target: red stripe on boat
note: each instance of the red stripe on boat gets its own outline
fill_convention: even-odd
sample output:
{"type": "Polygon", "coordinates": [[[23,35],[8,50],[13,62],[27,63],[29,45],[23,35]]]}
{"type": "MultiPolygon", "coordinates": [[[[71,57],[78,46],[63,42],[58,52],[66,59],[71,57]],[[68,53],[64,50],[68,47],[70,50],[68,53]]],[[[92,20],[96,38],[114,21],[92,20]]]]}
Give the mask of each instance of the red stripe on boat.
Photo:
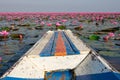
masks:
{"type": "Polygon", "coordinates": [[[58,33],[58,38],[56,44],[55,56],[65,56],[66,54],[66,48],[64,44],[64,42],[62,38],[61,32],[58,33]]]}

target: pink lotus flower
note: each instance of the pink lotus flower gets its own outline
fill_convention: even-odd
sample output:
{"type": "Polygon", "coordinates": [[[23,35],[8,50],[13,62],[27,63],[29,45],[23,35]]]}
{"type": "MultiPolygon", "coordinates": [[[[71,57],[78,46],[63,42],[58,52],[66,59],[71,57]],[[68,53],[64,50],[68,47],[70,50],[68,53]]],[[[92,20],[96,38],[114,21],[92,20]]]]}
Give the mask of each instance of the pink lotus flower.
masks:
{"type": "Polygon", "coordinates": [[[117,25],[119,23],[115,22],[112,22],[112,24],[117,25]]]}
{"type": "Polygon", "coordinates": [[[60,21],[65,22],[68,20],[64,19],[60,21]]]}
{"type": "Polygon", "coordinates": [[[59,26],[62,25],[58,22],[57,21],[56,26],[59,26]]]}
{"type": "Polygon", "coordinates": [[[1,32],[0,33],[1,35],[6,36],[10,33],[5,30],[1,32]]]}
{"type": "Polygon", "coordinates": [[[111,32],[109,33],[108,34],[109,37],[114,37],[115,35],[115,34],[111,32]]]}
{"type": "Polygon", "coordinates": [[[40,24],[40,25],[44,25],[46,23],[42,21],[40,24]]]}
{"type": "Polygon", "coordinates": [[[99,21],[99,17],[97,15],[96,20],[99,21]]]}
{"type": "Polygon", "coordinates": [[[50,26],[48,27],[52,26],[52,23],[47,23],[47,26],[50,26]]]}
{"type": "Polygon", "coordinates": [[[6,40],[6,36],[8,36],[9,32],[8,33],[5,29],[5,31],[0,32],[0,35],[4,36],[4,40],[6,40]]]}
{"type": "Polygon", "coordinates": [[[100,20],[103,20],[103,17],[101,15],[100,20]]]}
{"type": "Polygon", "coordinates": [[[120,36],[120,34],[117,35],[120,36]]]}
{"type": "Polygon", "coordinates": [[[0,57],[0,63],[2,61],[2,57],[0,57]]]}
{"type": "Polygon", "coordinates": [[[103,39],[104,41],[108,41],[109,40],[109,36],[104,36],[103,39]]]}
{"type": "Polygon", "coordinates": [[[82,29],[83,28],[82,23],[79,27],[82,29]]]}

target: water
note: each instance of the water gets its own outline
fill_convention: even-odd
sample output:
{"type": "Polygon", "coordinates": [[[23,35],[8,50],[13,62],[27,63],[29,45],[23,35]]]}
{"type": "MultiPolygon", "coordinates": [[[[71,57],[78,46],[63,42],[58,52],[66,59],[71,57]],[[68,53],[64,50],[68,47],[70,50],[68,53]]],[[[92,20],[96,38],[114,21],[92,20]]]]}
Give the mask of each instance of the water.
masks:
{"type": "MultiPolygon", "coordinates": [[[[98,41],[94,40],[90,40],[86,38],[85,38],[82,36],[79,37],[86,43],[86,44],[90,46],[100,55],[106,60],[114,67],[118,70],[120,71],[120,66],[119,68],[120,64],[120,44],[119,46],[117,45],[116,44],[116,43],[120,43],[120,40],[110,40],[107,42],[106,42],[99,40],[98,41]]],[[[102,36],[101,34],[100,36],[102,36]]]]}
{"type": "MultiPolygon", "coordinates": [[[[47,15],[33,15],[35,16],[30,15],[25,15],[19,16],[15,15],[15,17],[13,14],[12,18],[20,17],[20,20],[17,21],[11,20],[10,21],[6,20],[7,16],[0,21],[0,28],[3,27],[11,27],[11,24],[14,24],[15,27],[13,28],[18,28],[18,30],[10,30],[9,33],[12,34],[24,34],[24,36],[23,40],[19,41],[21,40],[19,38],[15,39],[11,37],[9,37],[6,41],[2,40],[0,42],[0,58],[1,56],[3,60],[0,63],[0,75],[1,75],[7,70],[27,51],[49,30],[55,30],[55,23],[59,21],[59,23],[61,19],[67,19],[67,22],[63,23],[61,23],[67,27],[65,28],[72,30],[74,34],[79,33],[80,33],[80,35],[76,35],[80,38],[88,45],[92,47],[95,50],[103,57],[113,66],[118,70],[120,70],[120,45],[117,43],[120,43],[120,40],[117,40],[111,39],[107,42],[103,41],[102,37],[106,35],[109,33],[101,34],[96,34],[101,37],[100,38],[99,40],[92,40],[88,39],[88,36],[92,34],[96,31],[109,28],[117,27],[120,25],[119,20],[116,19],[116,18],[108,20],[110,19],[104,18],[105,21],[103,25],[100,21],[98,23],[100,24],[97,26],[95,25],[96,21],[92,22],[89,23],[88,20],[90,19],[86,19],[86,16],[80,17],[82,16],[76,15],[75,14],[74,18],[69,17],[72,15],[59,15],[55,16],[55,19],[50,20],[47,15]],[[40,26],[40,22],[43,21],[46,23],[50,23],[54,24],[50,27],[49,27],[46,25],[44,25],[44,27],[38,29],[36,26],[40,26]],[[79,26],[81,23],[83,27],[83,30],[79,31],[75,30],[74,28],[79,26]],[[117,25],[111,24],[110,20],[116,20],[118,23],[117,25]],[[17,25],[21,23],[22,24],[30,24],[30,26],[19,26],[17,25]],[[22,22],[21,20],[23,17],[24,19],[22,22]],[[37,19],[39,23],[36,23],[37,19]],[[81,19],[82,21],[82,22],[80,21],[81,19]],[[72,22],[75,21],[75,23],[72,22]],[[30,17],[32,16],[32,18],[30,17]]],[[[120,30],[118,29],[115,33],[116,35],[120,34],[120,30]]],[[[117,16],[119,19],[120,17],[119,15],[118,15],[117,16]]],[[[89,16],[88,14],[87,16],[89,16]]]]}

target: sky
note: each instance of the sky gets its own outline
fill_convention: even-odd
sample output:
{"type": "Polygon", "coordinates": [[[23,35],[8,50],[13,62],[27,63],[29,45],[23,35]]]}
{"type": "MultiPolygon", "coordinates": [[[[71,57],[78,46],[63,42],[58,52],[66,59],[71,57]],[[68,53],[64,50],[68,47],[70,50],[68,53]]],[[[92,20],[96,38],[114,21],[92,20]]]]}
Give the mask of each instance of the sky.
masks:
{"type": "Polygon", "coordinates": [[[0,0],[0,12],[120,12],[120,0],[0,0]]]}

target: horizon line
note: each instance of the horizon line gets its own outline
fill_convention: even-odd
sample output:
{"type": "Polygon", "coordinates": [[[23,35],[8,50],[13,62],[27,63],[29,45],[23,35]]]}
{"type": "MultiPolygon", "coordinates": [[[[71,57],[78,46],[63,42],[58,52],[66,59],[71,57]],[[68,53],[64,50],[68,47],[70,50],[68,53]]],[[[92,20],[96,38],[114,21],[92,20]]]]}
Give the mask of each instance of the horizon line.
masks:
{"type": "Polygon", "coordinates": [[[0,15],[2,13],[3,14],[10,13],[8,14],[12,13],[16,14],[15,13],[17,14],[20,13],[22,14],[22,13],[26,14],[24,13],[28,14],[26,13],[31,14],[29,13],[33,14],[32,13],[34,14],[37,13],[41,14],[39,13],[44,14],[48,14],[46,13],[51,14],[55,13],[53,14],[58,13],[75,13],[78,14],[76,13],[82,14],[82,13],[86,14],[84,13],[89,14],[87,13],[92,14],[97,13],[101,14],[105,13],[103,14],[109,14],[107,13],[111,14],[115,13],[113,14],[120,14],[120,12],[0,12],[0,15]]]}

